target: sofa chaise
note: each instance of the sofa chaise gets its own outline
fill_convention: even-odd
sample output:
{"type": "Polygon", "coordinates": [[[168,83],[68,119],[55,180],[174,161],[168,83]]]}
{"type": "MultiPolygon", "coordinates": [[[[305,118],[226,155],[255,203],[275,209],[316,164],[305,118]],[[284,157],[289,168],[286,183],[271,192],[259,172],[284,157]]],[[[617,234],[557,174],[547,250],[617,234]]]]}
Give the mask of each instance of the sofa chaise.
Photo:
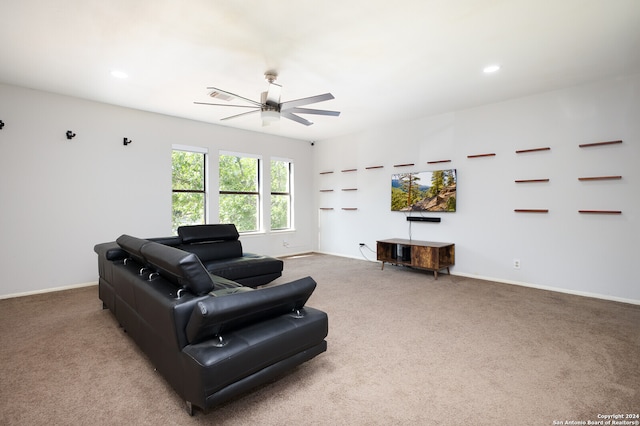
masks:
{"type": "Polygon", "coordinates": [[[243,252],[242,244],[239,239],[239,234],[234,224],[210,224],[202,225],[181,226],[177,230],[178,235],[173,237],[151,238],[151,240],[159,242],[196,254],[207,270],[211,273],[234,281],[249,287],[255,287],[266,284],[281,276],[284,264],[281,260],[269,256],[243,252]]]}

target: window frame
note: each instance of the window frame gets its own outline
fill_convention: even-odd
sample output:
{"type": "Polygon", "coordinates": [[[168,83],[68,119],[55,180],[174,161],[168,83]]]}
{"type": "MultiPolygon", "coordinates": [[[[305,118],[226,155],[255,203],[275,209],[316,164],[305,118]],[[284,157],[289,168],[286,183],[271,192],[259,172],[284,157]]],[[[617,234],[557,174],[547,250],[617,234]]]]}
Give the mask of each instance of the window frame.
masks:
{"type": "Polygon", "coordinates": [[[275,232],[279,232],[290,231],[294,229],[294,220],[293,197],[293,180],[294,164],[293,160],[287,158],[271,157],[270,160],[270,173],[274,162],[280,162],[287,163],[288,167],[287,174],[288,192],[271,191],[271,187],[272,183],[271,178],[271,172],[269,183],[270,197],[277,196],[288,196],[288,226],[284,228],[273,228],[271,209],[273,205],[273,200],[270,198],[270,215],[269,219],[270,229],[275,232]]]}
{"type": "MultiPolygon", "coordinates": [[[[209,213],[210,207],[208,189],[208,175],[209,171],[208,162],[208,149],[202,147],[173,144],[171,148],[171,165],[173,170],[173,155],[174,151],[178,151],[197,154],[202,154],[203,179],[202,184],[202,190],[184,189],[174,189],[173,175],[172,173],[171,192],[172,196],[174,194],[203,194],[203,216],[204,224],[209,223],[209,213]]],[[[172,228],[173,226],[173,214],[174,208],[173,201],[173,197],[172,197],[171,208],[172,228]]]]}
{"type": "MultiPolygon", "coordinates": [[[[225,156],[254,159],[257,161],[256,168],[256,185],[257,191],[236,191],[218,190],[218,198],[222,195],[253,195],[257,196],[256,209],[256,223],[257,229],[253,230],[237,230],[241,234],[261,233],[264,232],[264,225],[263,214],[264,210],[263,201],[263,194],[264,192],[262,187],[263,183],[263,161],[261,155],[236,152],[226,151],[220,150],[218,154],[218,185],[220,189],[220,157],[225,156]]],[[[221,206],[219,200],[218,207],[218,221],[220,221],[221,206]]]]}

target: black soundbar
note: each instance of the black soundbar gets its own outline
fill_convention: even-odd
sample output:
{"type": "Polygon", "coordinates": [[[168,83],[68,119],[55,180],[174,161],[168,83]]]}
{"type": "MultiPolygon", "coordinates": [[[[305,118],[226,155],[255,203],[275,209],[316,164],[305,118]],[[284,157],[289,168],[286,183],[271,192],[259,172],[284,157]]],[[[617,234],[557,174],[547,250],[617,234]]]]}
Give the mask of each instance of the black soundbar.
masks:
{"type": "Polygon", "coordinates": [[[441,218],[439,217],[432,217],[412,216],[407,216],[406,220],[409,221],[429,222],[441,222],[441,218]]]}

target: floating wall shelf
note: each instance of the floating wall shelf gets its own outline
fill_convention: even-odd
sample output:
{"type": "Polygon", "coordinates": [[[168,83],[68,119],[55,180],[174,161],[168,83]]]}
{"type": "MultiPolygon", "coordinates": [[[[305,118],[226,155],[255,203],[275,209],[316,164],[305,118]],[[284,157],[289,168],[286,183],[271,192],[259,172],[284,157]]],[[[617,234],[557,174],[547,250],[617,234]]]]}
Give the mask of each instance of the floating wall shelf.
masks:
{"type": "Polygon", "coordinates": [[[497,155],[494,153],[486,153],[484,154],[480,154],[468,155],[467,158],[472,158],[489,157],[497,155]]]}
{"type": "Polygon", "coordinates": [[[320,175],[329,174],[333,173],[333,171],[323,171],[325,172],[320,172],[320,175]]]}
{"type": "Polygon", "coordinates": [[[579,147],[581,148],[599,146],[616,144],[620,144],[624,141],[620,140],[615,140],[617,141],[595,142],[597,143],[580,144],[579,147]]]}
{"type": "Polygon", "coordinates": [[[517,154],[533,152],[542,151],[548,151],[552,148],[548,147],[540,147],[542,148],[537,148],[520,150],[516,150],[515,153],[517,154]]]}
{"type": "Polygon", "coordinates": [[[370,166],[365,168],[368,170],[375,169],[385,168],[384,167],[384,166],[370,166]]]}
{"type": "Polygon", "coordinates": [[[320,210],[328,211],[329,210],[333,210],[333,208],[323,207],[321,207],[320,210]]]}
{"type": "Polygon", "coordinates": [[[521,213],[548,213],[549,210],[547,209],[514,209],[514,212],[521,213]]]}
{"type": "Polygon", "coordinates": [[[357,168],[352,168],[354,169],[346,169],[340,171],[342,172],[352,172],[357,171],[357,168]]]}
{"type": "Polygon", "coordinates": [[[412,163],[407,163],[403,164],[397,164],[392,167],[404,167],[413,166],[416,164],[412,163]]]}
{"type": "Polygon", "coordinates": [[[320,192],[332,192],[335,190],[331,189],[324,189],[320,190],[320,192]]]}
{"type": "Polygon", "coordinates": [[[357,191],[357,188],[343,188],[342,191],[357,191]]]}
{"type": "Polygon", "coordinates": [[[432,164],[443,163],[447,163],[452,161],[450,160],[438,160],[434,161],[428,161],[427,164],[432,164]]]}
{"type": "Polygon", "coordinates": [[[515,183],[524,183],[541,182],[548,182],[551,180],[547,178],[544,179],[533,179],[519,180],[515,180],[515,183]]]}
{"type": "Polygon", "coordinates": [[[353,207],[343,207],[342,210],[349,211],[353,211],[358,210],[357,208],[353,207]]]}
{"type": "Polygon", "coordinates": [[[618,210],[578,210],[579,213],[586,214],[621,214],[622,212],[618,210]]]}
{"type": "Polygon", "coordinates": [[[583,181],[605,180],[617,180],[622,179],[622,176],[598,176],[594,177],[579,177],[578,180],[583,181]]]}

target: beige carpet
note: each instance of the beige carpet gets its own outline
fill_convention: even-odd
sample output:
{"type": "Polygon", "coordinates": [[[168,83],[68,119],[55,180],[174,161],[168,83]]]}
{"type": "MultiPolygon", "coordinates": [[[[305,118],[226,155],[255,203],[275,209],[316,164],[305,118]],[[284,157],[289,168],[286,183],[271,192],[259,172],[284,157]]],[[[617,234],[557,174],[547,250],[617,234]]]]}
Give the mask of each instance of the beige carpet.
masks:
{"type": "Polygon", "coordinates": [[[0,425],[116,425],[129,424],[304,425],[551,425],[555,422],[598,420],[598,414],[640,412],[640,306],[597,300],[441,274],[436,282],[432,274],[387,265],[382,272],[378,263],[321,255],[285,259],[285,274],[274,285],[310,274],[319,284],[308,304],[329,313],[328,351],[275,382],[204,414],[188,417],[182,402],[122,330],[108,310],[103,310],[94,287],[0,301],[0,425]]]}

